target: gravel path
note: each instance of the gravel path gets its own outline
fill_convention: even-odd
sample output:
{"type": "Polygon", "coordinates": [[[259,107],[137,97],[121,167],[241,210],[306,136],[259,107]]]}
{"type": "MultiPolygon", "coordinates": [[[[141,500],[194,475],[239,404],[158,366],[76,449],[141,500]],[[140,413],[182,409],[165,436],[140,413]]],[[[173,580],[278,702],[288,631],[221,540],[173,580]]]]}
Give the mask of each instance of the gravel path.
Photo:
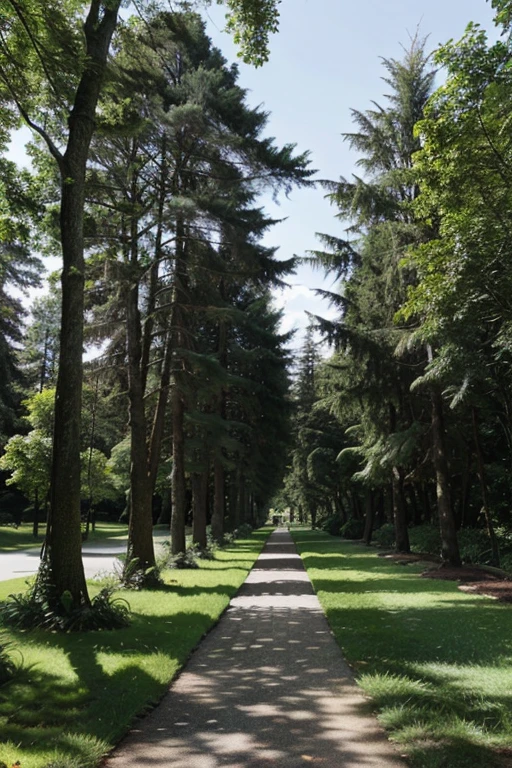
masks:
{"type": "Polygon", "coordinates": [[[260,768],[297,768],[310,765],[332,768],[404,768],[405,764],[390,744],[369,711],[368,703],[357,687],[334,639],[289,533],[279,530],[272,534],[241,590],[217,625],[200,645],[159,706],[147,717],[139,721],[105,764],[105,768],[260,768]]]}

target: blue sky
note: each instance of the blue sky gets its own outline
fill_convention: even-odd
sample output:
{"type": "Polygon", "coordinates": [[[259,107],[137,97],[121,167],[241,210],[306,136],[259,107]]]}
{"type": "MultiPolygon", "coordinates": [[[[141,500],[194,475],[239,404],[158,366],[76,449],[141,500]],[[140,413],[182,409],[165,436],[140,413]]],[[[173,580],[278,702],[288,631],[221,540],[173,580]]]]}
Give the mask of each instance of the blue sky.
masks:
{"type": "MultiPolygon", "coordinates": [[[[460,39],[469,20],[480,23],[494,40],[496,34],[490,2],[478,0],[282,0],[279,33],[271,40],[271,60],[258,70],[240,63],[240,84],[249,90],[248,99],[252,105],[263,105],[270,113],[267,133],[281,143],[296,143],[298,151],[311,150],[312,167],[318,168],[318,178],[336,179],[353,173],[356,159],[340,135],[352,129],[350,109],[366,110],[372,100],[381,101],[387,86],[380,80],[384,72],[379,58],[401,58],[401,44],[406,45],[418,27],[422,36],[429,36],[427,47],[431,50],[451,38],[460,39]]],[[[279,245],[281,259],[293,254],[302,255],[309,249],[316,248],[315,231],[343,236],[343,224],[334,218],[335,211],[324,198],[324,190],[318,189],[295,191],[276,208],[269,197],[264,199],[265,206],[274,217],[288,217],[285,222],[275,227],[266,238],[268,245],[279,245]]],[[[290,281],[291,287],[275,297],[286,313],[284,328],[298,327],[296,345],[307,322],[304,309],[328,317],[331,311],[310,289],[322,285],[321,275],[303,267],[290,281]]],[[[207,9],[208,33],[229,61],[236,60],[236,50],[229,36],[222,32],[225,10],[219,5],[207,9]]]]}
{"type": "MultiPolygon", "coordinates": [[[[240,63],[240,84],[247,89],[249,103],[263,106],[270,113],[267,134],[275,137],[279,144],[296,143],[298,151],[310,150],[312,166],[318,170],[317,178],[334,179],[353,173],[356,159],[340,134],[352,130],[350,108],[365,110],[373,100],[381,101],[386,89],[380,57],[401,58],[401,43],[406,45],[418,27],[423,36],[429,36],[428,47],[433,48],[451,38],[459,39],[469,21],[479,22],[495,38],[492,9],[486,0],[323,0],[282,0],[280,30],[272,39],[270,62],[258,69],[240,63]]],[[[295,191],[277,207],[270,197],[261,200],[273,218],[287,218],[266,236],[267,245],[279,246],[279,257],[284,259],[317,247],[315,232],[322,232],[343,236],[343,224],[335,218],[335,211],[324,198],[324,191],[319,188],[295,191]]],[[[321,275],[301,266],[296,276],[290,277],[290,287],[276,295],[276,303],[285,310],[283,330],[299,329],[294,344],[300,344],[302,330],[308,322],[304,310],[327,317],[334,314],[312,291],[313,287],[331,287],[323,283],[321,275]]],[[[223,32],[225,8],[213,3],[204,11],[210,36],[229,61],[236,61],[236,49],[230,37],[223,32]]],[[[19,134],[10,154],[19,162],[26,162],[19,134]]]]}

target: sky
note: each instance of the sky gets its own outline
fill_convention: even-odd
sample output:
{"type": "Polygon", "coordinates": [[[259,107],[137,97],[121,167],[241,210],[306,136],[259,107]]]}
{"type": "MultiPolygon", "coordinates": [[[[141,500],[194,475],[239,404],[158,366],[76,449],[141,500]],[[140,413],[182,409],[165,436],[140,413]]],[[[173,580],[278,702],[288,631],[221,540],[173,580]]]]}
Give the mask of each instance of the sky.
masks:
{"type": "MultiPolygon", "coordinates": [[[[267,135],[273,136],[278,144],[295,143],[299,152],[310,150],[311,166],[317,170],[316,178],[336,180],[341,176],[348,177],[355,171],[356,157],[340,134],[352,131],[351,108],[364,110],[371,107],[372,100],[383,102],[386,86],[381,79],[384,73],[381,58],[399,58],[418,28],[421,36],[428,36],[428,48],[433,49],[447,40],[460,38],[469,20],[480,23],[494,40],[497,36],[490,3],[482,0],[281,0],[280,32],[271,39],[270,61],[258,69],[240,62],[240,85],[248,90],[247,100],[252,106],[261,105],[269,114],[267,135]]],[[[279,248],[278,257],[286,259],[294,254],[301,256],[318,246],[314,233],[319,232],[343,237],[346,224],[335,218],[336,212],[325,198],[325,191],[319,186],[313,189],[294,191],[277,206],[268,195],[260,200],[271,217],[286,219],[267,234],[265,244],[279,248]]],[[[318,273],[303,265],[289,280],[289,287],[275,295],[275,303],[284,310],[283,331],[297,329],[293,346],[299,346],[308,319],[305,311],[331,318],[336,313],[313,292],[314,287],[332,288],[318,273]]],[[[229,35],[223,32],[225,9],[213,3],[203,12],[207,21],[207,32],[229,62],[237,60],[236,49],[229,35]]],[[[23,137],[18,135],[11,146],[11,158],[23,162],[23,137]]]]}
{"type": "MultiPolygon", "coordinates": [[[[279,144],[296,143],[298,151],[310,150],[312,167],[318,170],[316,178],[336,180],[341,176],[348,177],[355,171],[357,158],[340,135],[352,130],[351,109],[370,109],[372,100],[383,103],[387,86],[380,80],[384,73],[380,57],[400,59],[405,47],[418,28],[421,36],[428,36],[427,49],[432,50],[444,42],[461,37],[468,22],[475,21],[488,30],[490,39],[497,39],[492,7],[484,0],[282,0],[279,33],[272,38],[270,61],[259,69],[240,63],[240,84],[249,91],[248,100],[251,105],[261,105],[270,113],[267,134],[275,137],[279,144]]],[[[325,190],[319,188],[294,191],[276,207],[269,196],[262,201],[272,217],[287,218],[267,235],[266,244],[279,247],[278,257],[285,259],[317,248],[316,231],[343,237],[346,224],[335,218],[336,211],[325,198],[325,190]]],[[[305,311],[331,318],[336,312],[312,292],[314,287],[332,288],[331,284],[323,281],[320,273],[302,266],[296,275],[290,278],[290,287],[278,293],[274,301],[286,311],[282,329],[298,328],[294,345],[299,345],[307,319],[305,311]]],[[[223,32],[225,10],[220,6],[211,6],[206,12],[208,34],[230,62],[236,60],[236,49],[228,35],[223,32]]]]}

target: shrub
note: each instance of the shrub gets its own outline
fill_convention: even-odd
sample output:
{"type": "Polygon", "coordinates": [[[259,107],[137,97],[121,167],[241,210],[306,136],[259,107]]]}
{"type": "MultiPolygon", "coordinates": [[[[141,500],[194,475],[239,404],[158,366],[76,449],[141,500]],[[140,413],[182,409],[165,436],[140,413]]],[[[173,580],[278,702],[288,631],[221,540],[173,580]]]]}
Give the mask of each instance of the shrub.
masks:
{"type": "Polygon", "coordinates": [[[13,526],[14,524],[14,518],[12,514],[8,512],[0,512],[0,526],[13,526]]]}
{"type": "Polygon", "coordinates": [[[355,540],[362,538],[364,531],[364,521],[352,518],[340,527],[340,533],[343,538],[355,540]]]}
{"type": "Polygon", "coordinates": [[[459,549],[462,561],[467,563],[492,564],[492,551],[489,536],[485,530],[472,528],[463,528],[458,533],[459,549]]]}
{"type": "Polygon", "coordinates": [[[377,546],[385,548],[392,548],[395,544],[395,529],[393,524],[389,523],[384,523],[381,527],[374,531],[373,536],[373,541],[377,546]]]}
{"type": "Polygon", "coordinates": [[[197,569],[199,566],[196,560],[196,555],[193,549],[187,549],[186,552],[179,553],[170,557],[168,567],[179,569],[197,569]]]}
{"type": "Polygon", "coordinates": [[[160,577],[160,570],[167,566],[167,562],[159,562],[157,566],[146,569],[139,568],[139,558],[134,558],[118,567],[115,567],[118,584],[124,588],[133,590],[152,589],[160,587],[163,583],[160,577]]]}
{"type": "Polygon", "coordinates": [[[244,539],[249,538],[252,533],[253,529],[251,525],[247,523],[242,523],[234,532],[235,539],[244,539]]]}
{"type": "Polygon", "coordinates": [[[439,529],[437,526],[424,524],[410,528],[409,532],[409,536],[411,551],[419,553],[426,553],[439,556],[441,549],[441,542],[439,529]]]}
{"type": "Polygon", "coordinates": [[[113,598],[114,587],[104,587],[89,605],[75,605],[69,591],[58,595],[52,582],[49,564],[42,562],[36,579],[25,594],[10,595],[0,610],[0,616],[4,623],[19,629],[29,629],[38,628],[47,630],[68,632],[77,631],[111,630],[129,626],[129,607],[126,601],[120,598],[113,598]]]}
{"type": "MultiPolygon", "coordinates": [[[[342,523],[341,519],[338,515],[334,515],[329,517],[322,521],[321,525],[321,529],[333,536],[339,536],[341,531],[342,523]]],[[[345,538],[351,538],[353,537],[345,536],[345,538]]],[[[360,538],[356,536],[355,538],[360,538]]]]}

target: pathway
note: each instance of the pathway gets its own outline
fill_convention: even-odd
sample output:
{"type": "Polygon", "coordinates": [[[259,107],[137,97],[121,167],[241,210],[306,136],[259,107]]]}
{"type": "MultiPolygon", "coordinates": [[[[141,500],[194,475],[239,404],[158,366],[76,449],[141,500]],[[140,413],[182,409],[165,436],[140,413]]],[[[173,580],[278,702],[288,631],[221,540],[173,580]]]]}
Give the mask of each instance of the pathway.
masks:
{"type": "MultiPolygon", "coordinates": [[[[126,544],[114,545],[99,543],[85,544],[83,548],[83,561],[86,578],[92,578],[99,573],[111,573],[118,562],[118,555],[126,552],[126,544]]],[[[41,546],[19,551],[0,553],[0,581],[21,577],[28,577],[36,573],[39,567],[41,546]]]]}
{"type": "Polygon", "coordinates": [[[357,687],[334,639],[289,533],[279,529],[272,534],[244,585],[218,624],[203,641],[161,703],[148,717],[138,721],[128,736],[105,764],[105,768],[266,768],[297,768],[310,765],[326,768],[404,768],[404,764],[370,714],[367,701],[357,687]]]}

